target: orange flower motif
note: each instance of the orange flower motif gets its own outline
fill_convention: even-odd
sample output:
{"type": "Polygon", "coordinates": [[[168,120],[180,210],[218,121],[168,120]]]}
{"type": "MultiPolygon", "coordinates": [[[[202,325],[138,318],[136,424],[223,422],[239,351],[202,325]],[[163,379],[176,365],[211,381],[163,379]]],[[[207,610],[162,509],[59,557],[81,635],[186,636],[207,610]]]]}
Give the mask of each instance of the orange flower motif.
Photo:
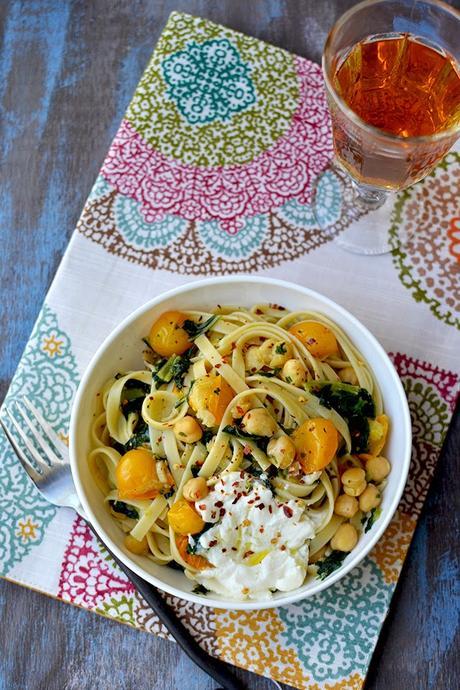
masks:
{"type": "Polygon", "coordinates": [[[450,241],[449,244],[449,251],[459,264],[460,262],[460,217],[455,217],[451,219],[447,233],[450,241]]]}
{"type": "Polygon", "coordinates": [[[43,340],[42,350],[48,354],[52,359],[56,355],[60,356],[62,353],[61,347],[64,341],[60,340],[57,340],[53,333],[49,338],[45,337],[43,340]]]}

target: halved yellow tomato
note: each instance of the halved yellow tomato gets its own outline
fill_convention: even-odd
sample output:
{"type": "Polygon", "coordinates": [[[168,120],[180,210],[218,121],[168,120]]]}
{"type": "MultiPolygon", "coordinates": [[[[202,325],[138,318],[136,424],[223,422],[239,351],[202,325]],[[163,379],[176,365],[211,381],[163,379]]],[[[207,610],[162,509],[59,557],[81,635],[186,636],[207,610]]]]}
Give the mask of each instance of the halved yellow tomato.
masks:
{"type": "Polygon", "coordinates": [[[389,426],[389,420],[386,414],[381,414],[374,419],[369,419],[369,440],[368,444],[369,448],[369,454],[375,456],[379,456],[384,447],[386,442],[389,426]]]}
{"type": "Polygon", "coordinates": [[[231,387],[221,375],[208,375],[195,381],[189,397],[189,403],[192,408],[205,423],[210,422],[207,426],[219,425],[222,420],[225,410],[235,395],[234,391],[231,387]],[[207,420],[205,415],[202,415],[205,410],[213,416],[213,420],[207,420]]]}
{"type": "Polygon", "coordinates": [[[167,311],[162,314],[154,323],[151,328],[149,336],[149,342],[154,351],[162,356],[169,357],[174,354],[179,355],[184,353],[192,344],[187,333],[182,327],[187,316],[178,311],[167,311]]]}
{"type": "Polygon", "coordinates": [[[321,418],[313,418],[306,421],[295,430],[291,437],[296,447],[296,458],[299,462],[303,470],[307,474],[321,470],[329,464],[336,454],[338,446],[338,434],[332,422],[329,420],[321,418]]]}
{"type": "Polygon", "coordinates": [[[331,330],[321,323],[313,321],[303,321],[293,325],[289,328],[289,332],[300,340],[314,357],[322,359],[338,354],[338,344],[335,336],[331,330]]]}
{"type": "Polygon", "coordinates": [[[188,541],[188,536],[184,535],[176,535],[176,544],[179,552],[183,560],[187,563],[194,569],[201,570],[213,567],[211,563],[205,558],[199,555],[192,554],[188,553],[187,549],[188,541]]]}
{"type": "Polygon", "coordinates": [[[183,498],[175,502],[168,512],[167,516],[168,522],[175,533],[182,535],[195,534],[201,531],[204,527],[205,523],[192,504],[183,498]]]}
{"type": "MultiPolygon", "coordinates": [[[[123,455],[116,469],[116,478],[118,491],[120,499],[144,499],[156,497],[165,486],[165,484],[159,480],[156,468],[156,461],[153,455],[145,448],[138,448],[129,451],[123,455]]],[[[173,484],[173,478],[168,474],[168,482],[171,487],[173,484]]]]}

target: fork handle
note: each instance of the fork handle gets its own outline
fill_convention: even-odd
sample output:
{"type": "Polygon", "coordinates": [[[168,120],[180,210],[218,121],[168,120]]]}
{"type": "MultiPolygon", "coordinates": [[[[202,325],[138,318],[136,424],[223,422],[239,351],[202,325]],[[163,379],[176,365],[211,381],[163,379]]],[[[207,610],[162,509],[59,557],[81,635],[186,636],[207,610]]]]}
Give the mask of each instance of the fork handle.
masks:
{"type": "MultiPolygon", "coordinates": [[[[245,690],[245,686],[235,678],[227,663],[211,657],[196,641],[161,595],[158,589],[136,574],[119,560],[104,544],[106,549],[137,590],[143,597],[189,658],[206,673],[214,678],[221,686],[218,690],[245,690]]],[[[91,524],[86,522],[99,541],[99,536],[91,524]]]]}

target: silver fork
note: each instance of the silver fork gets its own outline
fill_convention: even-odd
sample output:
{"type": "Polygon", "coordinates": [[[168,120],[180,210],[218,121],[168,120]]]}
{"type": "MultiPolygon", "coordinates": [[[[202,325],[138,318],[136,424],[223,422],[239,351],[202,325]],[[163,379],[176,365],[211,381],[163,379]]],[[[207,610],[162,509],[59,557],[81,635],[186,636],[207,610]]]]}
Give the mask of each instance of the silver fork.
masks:
{"type": "MultiPolygon", "coordinates": [[[[75,489],[70,467],[69,453],[67,447],[28,398],[23,398],[23,406],[16,400],[9,408],[3,407],[11,426],[7,426],[0,415],[0,424],[13,450],[24,469],[37,488],[47,501],[57,506],[73,508],[84,518],[92,531],[100,538],[85,515],[75,489]]],[[[225,663],[208,655],[199,645],[165,601],[158,590],[128,568],[104,545],[106,549],[189,657],[203,670],[219,682],[223,690],[244,690],[242,683],[234,678],[229,666],[225,663]]]]}
{"type": "Polygon", "coordinates": [[[67,447],[29,399],[23,398],[24,408],[16,401],[8,408],[4,408],[14,430],[29,454],[29,458],[12,433],[0,417],[0,423],[10,444],[23,467],[40,492],[48,502],[60,507],[72,507],[84,518],[83,509],[79,502],[74,486],[70,466],[69,455],[67,447]]]}

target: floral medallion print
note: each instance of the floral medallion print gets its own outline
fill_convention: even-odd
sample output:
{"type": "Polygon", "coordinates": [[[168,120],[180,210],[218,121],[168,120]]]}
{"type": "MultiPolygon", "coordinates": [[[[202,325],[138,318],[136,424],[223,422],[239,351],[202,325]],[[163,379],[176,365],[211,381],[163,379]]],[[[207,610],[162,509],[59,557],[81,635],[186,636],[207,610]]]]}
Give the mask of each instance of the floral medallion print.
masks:
{"type": "Polygon", "coordinates": [[[220,611],[217,620],[217,645],[221,657],[230,663],[269,677],[277,679],[299,688],[309,688],[310,677],[298,659],[294,649],[279,638],[285,627],[279,615],[279,610],[267,609],[258,612],[256,616],[251,612],[220,611]]]}
{"type": "Polygon", "coordinates": [[[293,56],[282,50],[201,19],[173,13],[168,21],[126,114],[126,119],[145,142],[165,157],[187,165],[206,167],[246,164],[271,147],[291,126],[299,101],[299,87],[293,56]]]}
{"type": "Polygon", "coordinates": [[[415,301],[427,304],[434,315],[440,320],[460,330],[460,265],[456,251],[458,247],[458,237],[452,229],[458,214],[458,191],[460,183],[460,153],[450,152],[438,166],[422,181],[400,194],[395,206],[390,233],[393,242],[397,243],[399,230],[402,226],[411,236],[406,244],[393,250],[393,261],[403,285],[410,290],[415,301]]]}
{"type": "Polygon", "coordinates": [[[386,583],[390,584],[397,582],[403,564],[416,526],[416,520],[402,512],[402,510],[398,510],[381,538],[371,552],[369,557],[374,560],[382,572],[386,583]]]}
{"type": "Polygon", "coordinates": [[[134,588],[123,573],[119,570],[107,551],[103,551],[95,536],[83,519],[77,517],[73,527],[71,537],[62,562],[59,583],[58,597],[89,609],[96,609],[103,606],[106,599],[110,602],[110,598],[130,595],[134,592],[134,588]]]}
{"type": "Polygon", "coordinates": [[[328,165],[332,157],[332,148],[325,96],[321,82],[320,68],[298,57],[296,64],[300,89],[300,100],[298,110],[290,128],[271,148],[239,166],[229,158],[219,167],[186,164],[166,156],[145,141],[129,121],[124,120],[109,151],[102,170],[103,177],[119,192],[140,202],[145,219],[150,222],[161,219],[166,214],[178,215],[184,219],[199,221],[218,220],[222,227],[231,230],[239,218],[269,212],[295,197],[303,204],[311,200],[313,181],[328,165]]]}
{"type": "Polygon", "coordinates": [[[228,39],[214,39],[198,43],[194,41],[189,42],[184,50],[174,53],[162,61],[161,66],[163,78],[167,85],[166,95],[175,102],[182,116],[192,125],[209,123],[218,120],[227,121],[236,113],[245,110],[256,102],[255,90],[250,75],[250,67],[242,61],[238,52],[228,39]]]}
{"type": "MultiPolygon", "coordinates": [[[[58,433],[65,434],[68,425],[72,399],[75,393],[79,377],[69,338],[59,327],[55,313],[45,304],[34,328],[18,369],[5,400],[5,406],[13,406],[14,400],[27,395],[58,433]]],[[[5,574],[28,554],[32,547],[41,543],[48,525],[56,513],[56,508],[44,500],[24,471],[10,447],[2,431],[0,431],[0,513],[2,517],[0,524],[0,573],[5,574]]],[[[3,412],[2,417],[8,427],[9,422],[3,412]]]]}
{"type": "Polygon", "coordinates": [[[392,590],[383,580],[379,569],[372,560],[368,558],[360,564],[341,580],[312,598],[278,609],[278,613],[286,629],[280,634],[284,643],[295,649],[298,657],[317,683],[329,682],[343,678],[357,672],[365,674],[381,625],[386,614],[392,590]]]}
{"type": "Polygon", "coordinates": [[[104,187],[101,194],[88,202],[77,226],[78,232],[104,247],[106,251],[152,269],[164,269],[176,273],[194,275],[208,275],[250,272],[272,267],[307,254],[325,243],[362,215],[362,209],[353,203],[353,191],[348,181],[340,171],[330,167],[315,180],[312,201],[303,203],[293,199],[271,213],[241,219],[231,233],[224,230],[217,221],[199,222],[188,222],[176,216],[167,216],[163,220],[149,223],[143,219],[138,202],[118,194],[109,186],[104,187]],[[327,229],[327,233],[320,232],[319,227],[327,229]]]}
{"type": "Polygon", "coordinates": [[[408,481],[399,507],[414,519],[418,517],[423,505],[440,451],[456,401],[460,380],[455,373],[446,371],[432,365],[399,353],[390,355],[401,378],[408,400],[411,415],[413,436],[413,449],[408,481]]]}

